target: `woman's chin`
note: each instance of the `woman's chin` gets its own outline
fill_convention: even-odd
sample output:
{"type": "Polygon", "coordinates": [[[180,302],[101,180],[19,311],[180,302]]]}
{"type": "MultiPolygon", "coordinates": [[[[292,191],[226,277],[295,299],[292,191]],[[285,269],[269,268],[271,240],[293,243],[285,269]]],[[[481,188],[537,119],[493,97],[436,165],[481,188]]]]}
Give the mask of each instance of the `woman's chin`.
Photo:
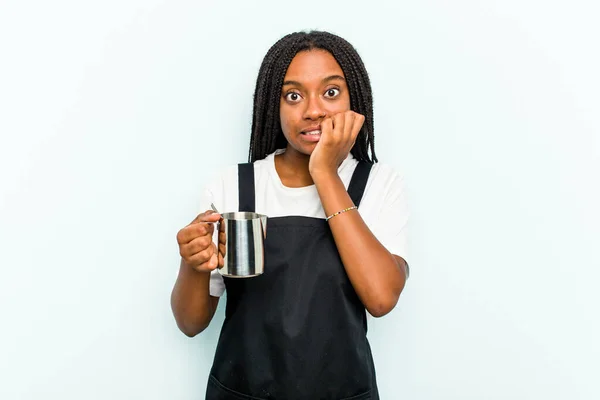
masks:
{"type": "Polygon", "coordinates": [[[286,151],[287,152],[292,152],[297,154],[298,155],[310,156],[314,150],[316,146],[317,142],[309,143],[296,143],[290,144],[288,141],[288,145],[286,151]]]}

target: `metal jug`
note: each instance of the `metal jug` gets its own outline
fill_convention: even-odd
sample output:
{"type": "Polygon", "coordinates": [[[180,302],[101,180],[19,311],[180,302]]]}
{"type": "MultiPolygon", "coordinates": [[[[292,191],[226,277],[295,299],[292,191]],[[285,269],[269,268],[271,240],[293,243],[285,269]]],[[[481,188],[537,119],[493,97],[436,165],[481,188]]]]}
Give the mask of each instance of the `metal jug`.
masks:
{"type": "Polygon", "coordinates": [[[262,274],[264,270],[264,243],[266,236],[267,216],[251,212],[231,212],[221,214],[222,218],[218,224],[219,232],[225,232],[225,246],[224,265],[219,271],[224,277],[239,278],[255,277],[262,274]]]}

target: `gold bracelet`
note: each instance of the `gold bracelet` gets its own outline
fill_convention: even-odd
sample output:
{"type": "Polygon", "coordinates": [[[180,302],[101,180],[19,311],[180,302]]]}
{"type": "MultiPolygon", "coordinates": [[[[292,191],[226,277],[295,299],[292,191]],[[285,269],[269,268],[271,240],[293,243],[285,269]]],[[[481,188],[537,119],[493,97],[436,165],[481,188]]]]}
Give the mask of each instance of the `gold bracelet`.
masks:
{"type": "Polygon", "coordinates": [[[325,221],[329,221],[332,218],[338,215],[346,212],[351,210],[358,209],[358,207],[357,206],[354,206],[347,208],[337,212],[331,215],[325,219],[325,221]]]}

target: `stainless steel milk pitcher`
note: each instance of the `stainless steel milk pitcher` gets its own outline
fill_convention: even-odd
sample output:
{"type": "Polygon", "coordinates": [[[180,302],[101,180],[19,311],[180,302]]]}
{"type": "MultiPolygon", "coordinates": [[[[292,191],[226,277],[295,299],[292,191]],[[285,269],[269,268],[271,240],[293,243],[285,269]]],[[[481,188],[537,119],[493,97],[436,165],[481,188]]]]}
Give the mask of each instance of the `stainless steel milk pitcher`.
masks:
{"type": "Polygon", "coordinates": [[[221,214],[222,218],[218,224],[219,232],[225,232],[225,245],[224,266],[219,270],[222,275],[227,277],[240,278],[254,277],[263,273],[264,269],[264,243],[266,235],[267,216],[251,212],[232,212],[221,214]]]}

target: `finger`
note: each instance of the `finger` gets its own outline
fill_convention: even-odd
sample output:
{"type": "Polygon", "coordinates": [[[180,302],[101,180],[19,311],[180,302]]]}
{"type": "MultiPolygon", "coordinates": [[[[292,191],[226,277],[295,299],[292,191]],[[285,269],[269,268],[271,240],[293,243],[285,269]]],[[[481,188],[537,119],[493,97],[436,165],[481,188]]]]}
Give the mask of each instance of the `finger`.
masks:
{"type": "Polygon", "coordinates": [[[200,265],[210,260],[210,259],[215,253],[215,249],[214,245],[210,246],[204,250],[194,254],[190,256],[186,259],[184,260],[190,265],[200,265]]]}
{"type": "Polygon", "coordinates": [[[352,141],[353,140],[354,130],[354,125],[356,117],[356,115],[353,111],[349,111],[344,114],[345,125],[344,134],[344,140],[348,141],[352,141]]]}
{"type": "Polygon", "coordinates": [[[355,118],[353,126],[354,136],[354,138],[356,138],[360,132],[360,131],[364,124],[365,120],[365,116],[361,115],[362,114],[355,113],[355,118]]]}
{"type": "Polygon", "coordinates": [[[218,267],[221,268],[224,266],[224,256],[221,254],[219,254],[218,259],[218,267]]]}
{"type": "Polygon", "coordinates": [[[209,272],[215,270],[218,266],[218,259],[216,263],[215,263],[212,258],[207,261],[193,268],[196,269],[194,270],[205,272],[209,272]]]}
{"type": "Polygon", "coordinates": [[[177,235],[177,241],[179,245],[186,244],[199,237],[207,235],[212,235],[215,227],[211,224],[195,223],[197,224],[192,224],[180,230],[177,235]]]}
{"type": "Polygon", "coordinates": [[[219,243],[225,245],[226,243],[226,236],[225,232],[219,232],[219,236],[218,239],[219,243]]]}
{"type": "Polygon", "coordinates": [[[192,255],[198,253],[207,249],[212,243],[212,238],[206,234],[205,236],[201,236],[182,246],[181,252],[188,255],[192,255]]]}
{"type": "Polygon", "coordinates": [[[222,244],[219,244],[218,249],[219,247],[219,254],[223,256],[223,258],[226,254],[226,245],[222,244]]]}
{"type": "Polygon", "coordinates": [[[328,117],[323,120],[321,124],[321,128],[322,136],[326,137],[330,136],[333,131],[333,122],[332,118],[328,117]]]}
{"type": "Polygon", "coordinates": [[[209,215],[212,210],[208,210],[202,213],[197,215],[190,223],[191,224],[200,222],[202,218],[203,218],[207,215],[209,215]]]}
{"type": "Polygon", "coordinates": [[[212,270],[216,269],[219,265],[219,257],[217,253],[213,253],[213,254],[210,259],[207,266],[212,270]]]}
{"type": "Polygon", "coordinates": [[[345,113],[339,113],[333,116],[333,132],[336,139],[341,139],[344,137],[345,117],[345,113]]]}
{"type": "Polygon", "coordinates": [[[221,219],[221,215],[212,210],[208,210],[203,213],[199,214],[191,223],[192,224],[201,223],[205,222],[212,223],[219,221],[221,219]]]}

